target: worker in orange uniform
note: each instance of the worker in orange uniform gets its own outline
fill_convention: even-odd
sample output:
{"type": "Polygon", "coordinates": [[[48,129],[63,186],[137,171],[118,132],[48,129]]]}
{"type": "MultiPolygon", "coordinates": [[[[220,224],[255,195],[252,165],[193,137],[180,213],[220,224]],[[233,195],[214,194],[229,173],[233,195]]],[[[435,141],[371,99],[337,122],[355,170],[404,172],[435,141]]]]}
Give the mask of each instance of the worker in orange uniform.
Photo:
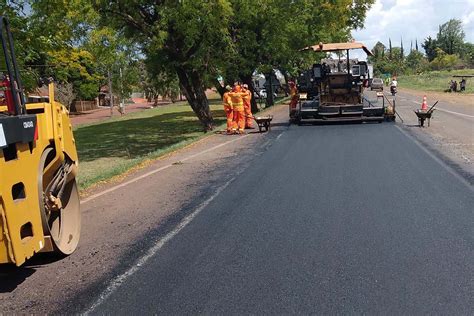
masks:
{"type": "Polygon", "coordinates": [[[297,101],[298,103],[298,97],[297,90],[295,82],[291,81],[289,82],[290,94],[291,100],[289,106],[289,113],[290,117],[293,117],[296,111],[297,101]]]}
{"type": "Polygon", "coordinates": [[[224,110],[226,115],[227,121],[227,134],[233,134],[233,124],[234,126],[233,119],[233,108],[231,100],[230,95],[232,88],[228,85],[225,87],[226,91],[223,95],[223,100],[224,110]]]}
{"type": "Polygon", "coordinates": [[[243,86],[242,92],[246,94],[243,96],[244,108],[245,118],[246,116],[245,124],[245,128],[247,129],[251,129],[255,128],[251,125],[253,124],[251,108],[251,101],[252,95],[250,90],[249,89],[247,84],[243,84],[242,88],[243,86]]]}
{"type": "Polygon", "coordinates": [[[233,121],[233,132],[240,134],[244,134],[245,122],[245,114],[243,98],[246,94],[241,91],[241,85],[235,85],[233,90],[229,94],[231,101],[233,109],[234,120],[233,121]]]}

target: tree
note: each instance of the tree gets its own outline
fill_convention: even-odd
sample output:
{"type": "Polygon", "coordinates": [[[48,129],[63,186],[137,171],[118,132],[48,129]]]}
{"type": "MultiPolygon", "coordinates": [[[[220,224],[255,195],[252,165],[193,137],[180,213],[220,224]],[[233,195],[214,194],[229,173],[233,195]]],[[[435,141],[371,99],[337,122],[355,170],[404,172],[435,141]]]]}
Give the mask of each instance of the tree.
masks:
{"type": "MultiPolygon", "coordinates": [[[[232,0],[231,2],[234,14],[229,24],[229,31],[233,44],[233,50],[229,52],[231,56],[222,56],[229,58],[233,62],[226,63],[219,73],[227,83],[233,83],[236,79],[246,83],[253,89],[252,75],[255,70],[268,75],[275,69],[280,69],[284,75],[289,76],[295,75],[300,69],[308,67],[313,64],[316,56],[312,53],[299,51],[305,47],[320,42],[336,42],[350,40],[350,30],[362,26],[366,12],[373,2],[365,0],[351,1],[350,0],[325,2],[323,6],[319,0],[290,1],[270,0],[232,0]]],[[[252,110],[257,110],[255,102],[252,110]]]]}
{"type": "Polygon", "coordinates": [[[463,51],[461,55],[463,57],[467,64],[467,66],[471,68],[474,67],[474,44],[472,43],[464,43],[463,51]]]}
{"type": "Polygon", "coordinates": [[[438,44],[436,39],[432,39],[429,35],[424,41],[424,42],[422,45],[423,48],[427,57],[430,62],[436,57],[436,48],[438,48],[438,44]]]}
{"type": "Polygon", "coordinates": [[[112,26],[129,38],[139,43],[142,51],[148,60],[152,60],[155,65],[160,65],[155,69],[151,69],[155,75],[162,73],[167,75],[176,74],[182,90],[188,102],[206,130],[211,130],[213,121],[205,91],[213,74],[213,70],[218,68],[223,54],[232,47],[228,31],[228,21],[232,13],[229,3],[223,0],[211,1],[143,1],[132,3],[124,0],[111,2],[103,0],[96,2],[96,7],[102,16],[104,22],[112,26]]]}
{"type": "Polygon", "coordinates": [[[403,60],[404,58],[404,54],[403,41],[401,37],[401,41],[400,54],[400,59],[403,60]]]}
{"type": "Polygon", "coordinates": [[[462,26],[462,21],[457,19],[452,19],[447,22],[439,26],[439,31],[437,37],[437,43],[439,48],[449,55],[456,54],[461,54],[465,36],[462,26]]]}
{"type": "Polygon", "coordinates": [[[385,45],[379,41],[379,42],[376,43],[372,50],[372,52],[374,56],[369,56],[369,59],[373,58],[371,59],[379,60],[379,59],[384,57],[384,53],[386,49],[385,45]]]}
{"type": "Polygon", "coordinates": [[[389,57],[391,60],[393,55],[392,53],[393,49],[392,51],[392,45],[390,37],[389,40],[389,57]]]}
{"type": "Polygon", "coordinates": [[[446,54],[442,49],[438,48],[436,50],[436,56],[430,64],[430,65],[433,70],[452,70],[460,61],[458,55],[452,54],[446,54]]]}
{"type": "Polygon", "coordinates": [[[406,72],[412,74],[418,74],[424,71],[428,68],[428,63],[426,59],[422,53],[418,51],[414,50],[412,50],[405,60],[406,68],[406,72]]]}

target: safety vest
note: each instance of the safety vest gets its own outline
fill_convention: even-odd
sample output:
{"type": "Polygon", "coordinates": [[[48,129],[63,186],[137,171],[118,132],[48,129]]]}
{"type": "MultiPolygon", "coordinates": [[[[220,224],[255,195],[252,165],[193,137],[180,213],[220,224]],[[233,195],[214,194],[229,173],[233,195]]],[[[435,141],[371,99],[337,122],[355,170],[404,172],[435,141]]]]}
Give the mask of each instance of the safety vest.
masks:
{"type": "Polygon", "coordinates": [[[292,87],[291,89],[290,87],[290,96],[292,97],[296,96],[297,92],[297,91],[296,87],[292,87]]]}
{"type": "Polygon", "coordinates": [[[232,106],[230,95],[230,92],[225,92],[223,95],[223,99],[224,107],[231,106],[232,106]]]}
{"type": "Polygon", "coordinates": [[[251,93],[250,90],[246,90],[244,93],[243,97],[243,101],[248,104],[250,104],[251,97],[251,93]]]}
{"type": "Polygon", "coordinates": [[[243,98],[246,94],[247,93],[235,92],[234,92],[229,93],[229,94],[233,108],[236,110],[243,110],[243,98]]]}

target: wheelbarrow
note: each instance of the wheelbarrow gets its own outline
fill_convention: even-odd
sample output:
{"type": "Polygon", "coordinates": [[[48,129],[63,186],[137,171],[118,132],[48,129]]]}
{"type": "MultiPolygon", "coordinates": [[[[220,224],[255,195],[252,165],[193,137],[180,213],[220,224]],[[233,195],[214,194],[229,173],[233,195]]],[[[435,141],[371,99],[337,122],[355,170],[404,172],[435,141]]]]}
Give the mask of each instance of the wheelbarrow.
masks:
{"type": "Polygon", "coordinates": [[[427,110],[423,110],[419,109],[414,111],[418,118],[419,125],[420,127],[424,127],[424,124],[425,120],[428,120],[428,128],[430,125],[430,120],[434,111],[434,107],[436,106],[439,101],[436,101],[434,105],[432,106],[427,110]]]}
{"type": "Polygon", "coordinates": [[[272,121],[273,117],[272,115],[268,115],[266,116],[245,116],[248,117],[253,118],[257,124],[258,128],[259,128],[259,132],[262,132],[262,129],[265,129],[265,131],[269,131],[271,129],[271,125],[270,122],[272,121]]]}

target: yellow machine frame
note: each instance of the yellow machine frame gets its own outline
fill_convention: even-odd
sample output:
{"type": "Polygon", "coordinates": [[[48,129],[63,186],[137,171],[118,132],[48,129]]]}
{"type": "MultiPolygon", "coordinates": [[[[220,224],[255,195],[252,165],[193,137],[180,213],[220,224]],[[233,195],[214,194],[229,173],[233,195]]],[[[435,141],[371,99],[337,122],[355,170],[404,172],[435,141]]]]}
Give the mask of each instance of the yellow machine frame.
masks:
{"type": "MultiPolygon", "coordinates": [[[[43,202],[39,190],[40,176],[44,179],[52,178],[59,166],[67,159],[73,162],[75,176],[77,171],[78,161],[75,143],[67,109],[59,103],[54,101],[54,86],[49,84],[49,102],[26,104],[27,114],[36,114],[37,118],[38,134],[37,140],[31,144],[25,143],[16,143],[17,159],[5,161],[4,150],[0,150],[0,263],[13,263],[20,266],[37,252],[53,250],[53,244],[50,237],[44,232],[41,206],[43,202]],[[48,148],[53,149],[54,157],[45,170],[39,170],[41,157],[48,148]]],[[[6,107],[0,107],[0,112],[6,111],[6,107]]]]}

